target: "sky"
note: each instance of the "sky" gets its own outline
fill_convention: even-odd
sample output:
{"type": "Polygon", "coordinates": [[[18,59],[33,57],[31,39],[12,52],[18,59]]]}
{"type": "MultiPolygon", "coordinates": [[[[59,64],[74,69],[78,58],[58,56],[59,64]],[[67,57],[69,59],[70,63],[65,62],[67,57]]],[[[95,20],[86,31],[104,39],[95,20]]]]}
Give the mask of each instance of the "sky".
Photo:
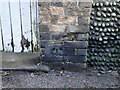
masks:
{"type": "MultiPolygon", "coordinates": [[[[7,2],[0,2],[0,13],[2,26],[4,41],[5,51],[11,51],[12,49],[10,45],[7,45],[10,43],[11,39],[11,33],[10,20],[9,5],[9,4],[8,0],[5,1],[7,2]]],[[[20,13],[19,6],[19,2],[10,2],[11,12],[12,23],[13,33],[15,48],[15,52],[20,52],[21,50],[20,44],[21,36],[20,20],[20,13]]],[[[28,38],[29,41],[31,41],[31,31],[30,33],[31,28],[30,13],[30,2],[22,2],[21,0],[21,7],[22,17],[23,33],[26,39],[28,38]]],[[[1,30],[0,33],[0,50],[2,50],[1,35],[1,30]]],[[[25,52],[29,51],[26,48],[25,52]]],[[[33,15],[34,17],[35,12],[35,10],[33,15]]],[[[31,48],[28,49],[31,50],[31,48]]]]}

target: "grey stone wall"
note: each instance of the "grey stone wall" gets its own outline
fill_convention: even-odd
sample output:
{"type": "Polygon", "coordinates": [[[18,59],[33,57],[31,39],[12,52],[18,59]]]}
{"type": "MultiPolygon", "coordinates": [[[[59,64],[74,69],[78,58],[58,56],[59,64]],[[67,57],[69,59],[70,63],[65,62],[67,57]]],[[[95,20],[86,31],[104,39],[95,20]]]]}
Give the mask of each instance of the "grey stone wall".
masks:
{"type": "Polygon", "coordinates": [[[85,63],[87,59],[87,53],[88,41],[88,37],[90,17],[92,2],[68,2],[62,1],[60,2],[39,2],[39,17],[40,23],[39,21],[40,39],[41,54],[41,58],[42,60],[53,64],[56,65],[59,63],[63,64],[64,63],[72,65],[73,64],[78,64],[85,63]]]}

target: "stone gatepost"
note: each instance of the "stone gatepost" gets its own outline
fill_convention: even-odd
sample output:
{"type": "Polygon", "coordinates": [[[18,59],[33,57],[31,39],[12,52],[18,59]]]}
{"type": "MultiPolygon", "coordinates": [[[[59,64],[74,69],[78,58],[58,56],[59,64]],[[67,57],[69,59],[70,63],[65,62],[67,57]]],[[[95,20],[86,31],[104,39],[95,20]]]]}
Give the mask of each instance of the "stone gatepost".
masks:
{"type": "Polygon", "coordinates": [[[59,68],[70,68],[74,70],[78,70],[81,68],[85,68],[86,66],[87,55],[88,39],[89,26],[91,9],[92,4],[92,0],[88,0],[89,2],[82,0],[57,0],[59,1],[52,0],[52,2],[48,1],[44,2],[40,0],[39,3],[39,22],[40,40],[41,58],[42,61],[45,62],[49,63],[51,66],[55,66],[55,67],[59,66],[59,68]],[[78,67],[75,69],[76,65],[78,67]]]}

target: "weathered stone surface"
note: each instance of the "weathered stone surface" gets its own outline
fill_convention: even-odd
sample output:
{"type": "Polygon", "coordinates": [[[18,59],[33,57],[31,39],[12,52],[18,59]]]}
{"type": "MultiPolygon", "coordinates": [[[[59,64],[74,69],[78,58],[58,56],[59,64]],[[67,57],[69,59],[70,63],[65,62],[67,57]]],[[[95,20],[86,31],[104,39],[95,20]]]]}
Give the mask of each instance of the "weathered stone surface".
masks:
{"type": "Polygon", "coordinates": [[[40,39],[43,40],[50,40],[50,33],[46,32],[48,33],[44,32],[46,33],[40,33],[40,39]]]}
{"type": "Polygon", "coordinates": [[[89,27],[88,26],[80,25],[70,25],[66,26],[65,32],[67,33],[76,32],[85,33],[89,31],[89,27]]]}
{"type": "Polygon", "coordinates": [[[82,8],[91,8],[92,6],[92,2],[79,2],[79,7],[82,8]]]}
{"type": "Polygon", "coordinates": [[[53,32],[55,33],[51,33],[51,39],[54,40],[63,40],[64,32],[53,32]]]}
{"type": "Polygon", "coordinates": [[[74,0],[74,2],[68,2],[70,1],[66,2],[68,1],[64,2],[63,1],[64,7],[76,7],[77,5],[77,1],[76,3],[77,0],[76,1],[74,0]]]}
{"type": "Polygon", "coordinates": [[[63,7],[63,2],[51,2],[51,6],[63,7]]]}
{"type": "MultiPolygon", "coordinates": [[[[59,16],[58,18],[57,16],[56,23],[54,20],[53,24],[65,24],[66,25],[71,24],[75,24],[76,22],[76,17],[74,16],[59,16]]],[[[55,21],[55,18],[54,19],[55,21]]]]}
{"type": "Polygon", "coordinates": [[[90,14],[91,9],[90,8],[86,8],[72,7],[66,7],[65,10],[65,14],[71,16],[75,16],[88,17],[90,14]]]}
{"type": "Polygon", "coordinates": [[[90,35],[87,34],[80,34],[76,35],[76,40],[81,41],[88,40],[88,36],[90,35]]]}
{"type": "Polygon", "coordinates": [[[88,46],[88,42],[86,41],[65,41],[64,43],[64,47],[75,48],[87,48],[88,46]]]}
{"type": "Polygon", "coordinates": [[[53,32],[59,32],[57,33],[55,34],[57,34],[60,32],[65,32],[65,29],[66,25],[49,25],[50,31],[53,32]]]}
{"type": "Polygon", "coordinates": [[[74,16],[61,16],[55,15],[49,16],[51,15],[47,15],[43,16],[40,16],[39,20],[40,18],[40,24],[52,24],[65,25],[72,24],[76,24],[76,17],[74,16]]]}
{"type": "Polygon", "coordinates": [[[57,7],[51,6],[50,9],[52,15],[64,15],[64,8],[62,7],[57,7]]]}
{"type": "Polygon", "coordinates": [[[63,56],[58,56],[59,55],[63,53],[61,51],[62,45],[58,44],[50,44],[48,45],[47,45],[45,49],[44,56],[43,55],[41,59],[48,62],[55,61],[62,61],[63,60],[63,56]],[[56,55],[57,55],[57,56],[56,56],[56,55]]]}
{"type": "Polygon", "coordinates": [[[46,15],[42,16],[44,15],[41,16],[40,14],[39,18],[40,22],[38,23],[43,24],[50,24],[52,20],[52,17],[48,15],[46,15]]]}
{"type": "Polygon", "coordinates": [[[77,55],[82,55],[86,56],[87,54],[87,49],[77,49],[77,55]]]}
{"type": "Polygon", "coordinates": [[[40,48],[44,48],[41,55],[43,56],[42,59],[43,61],[52,62],[67,62],[67,65],[69,61],[70,62],[75,64],[76,63],[84,63],[86,60],[86,51],[85,51],[88,46],[88,41],[87,43],[88,37],[87,31],[88,33],[89,31],[89,21],[90,21],[88,17],[89,17],[91,9],[89,8],[91,7],[90,3],[84,2],[86,3],[80,3],[76,2],[79,0],[61,0],[64,2],[58,2],[60,1],[53,0],[53,2],[45,3],[39,3],[40,9],[39,8],[40,22],[41,27],[43,24],[44,26],[39,30],[43,33],[40,34],[41,36],[40,48]],[[81,53],[82,52],[84,53],[81,53]]]}
{"type": "Polygon", "coordinates": [[[63,45],[63,41],[61,41],[53,40],[55,41],[51,40],[42,40],[40,43],[40,47],[43,48],[50,47],[48,46],[53,46],[54,44],[58,44],[63,45]]]}
{"type": "Polygon", "coordinates": [[[40,32],[49,32],[49,28],[48,25],[39,25],[39,28],[40,32]]]}
{"type": "Polygon", "coordinates": [[[81,72],[81,70],[86,69],[86,65],[87,67],[86,63],[80,63],[74,64],[76,63],[71,63],[57,62],[51,62],[47,65],[50,66],[51,69],[59,70],[63,70],[63,69],[68,71],[72,71],[81,72]]]}
{"type": "Polygon", "coordinates": [[[47,15],[51,14],[50,8],[48,7],[40,7],[39,10],[39,15],[47,15]]]}
{"type": "Polygon", "coordinates": [[[46,54],[48,55],[44,55],[46,56],[41,58],[41,60],[44,62],[58,62],[63,61],[63,56],[53,56],[55,55],[51,56],[50,54],[46,54]]]}
{"type": "Polygon", "coordinates": [[[83,63],[87,60],[86,56],[64,56],[64,60],[67,62],[78,63],[83,63]]]}
{"type": "Polygon", "coordinates": [[[51,2],[40,2],[39,0],[38,5],[38,6],[43,7],[49,7],[51,4],[51,2]]]}
{"type": "Polygon", "coordinates": [[[75,55],[75,48],[63,48],[63,54],[66,55],[70,55],[68,56],[72,55],[75,55]]]}
{"type": "Polygon", "coordinates": [[[39,10],[39,14],[42,15],[64,15],[64,8],[63,7],[59,7],[51,6],[49,7],[40,7],[39,10]]]}
{"type": "Polygon", "coordinates": [[[73,16],[77,16],[79,12],[79,16],[81,14],[82,10],[81,8],[75,7],[66,7],[65,10],[65,15],[73,16]]]}
{"type": "Polygon", "coordinates": [[[86,17],[78,17],[78,24],[81,25],[88,25],[90,21],[89,17],[85,18],[86,17]]]}

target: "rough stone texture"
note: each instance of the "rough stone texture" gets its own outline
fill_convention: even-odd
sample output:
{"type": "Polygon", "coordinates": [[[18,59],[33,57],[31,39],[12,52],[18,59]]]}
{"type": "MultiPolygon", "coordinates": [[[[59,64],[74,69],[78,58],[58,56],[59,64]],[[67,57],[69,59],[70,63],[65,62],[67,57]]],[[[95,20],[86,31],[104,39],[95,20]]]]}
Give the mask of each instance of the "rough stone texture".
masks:
{"type": "Polygon", "coordinates": [[[67,62],[78,63],[85,63],[86,59],[86,56],[82,56],[78,55],[80,56],[64,56],[64,60],[67,62]]]}
{"type": "Polygon", "coordinates": [[[88,46],[88,42],[86,41],[65,41],[64,43],[64,47],[75,48],[81,48],[81,49],[89,47],[88,46]]]}
{"type": "Polygon", "coordinates": [[[77,16],[86,17],[90,16],[91,9],[90,8],[86,8],[72,7],[66,7],[65,10],[65,14],[71,16],[77,16]]]}
{"type": "Polygon", "coordinates": [[[59,32],[65,32],[65,29],[66,25],[49,25],[49,27],[51,32],[56,32],[54,33],[59,32]]]}
{"type": "Polygon", "coordinates": [[[83,40],[87,41],[89,36],[88,34],[79,34],[76,36],[76,40],[79,41],[85,41],[83,40]]]}
{"type": "Polygon", "coordinates": [[[48,25],[39,25],[39,28],[40,32],[49,32],[49,28],[48,25]]]}
{"type": "Polygon", "coordinates": [[[77,49],[77,55],[82,55],[86,56],[87,54],[87,49],[77,49]]]}
{"type": "Polygon", "coordinates": [[[92,2],[79,2],[79,7],[82,8],[91,8],[92,6],[92,2]]]}
{"type": "Polygon", "coordinates": [[[56,63],[56,65],[60,65],[61,62],[64,62],[65,64],[64,66],[68,65],[69,67],[74,68],[74,64],[76,67],[76,63],[80,63],[83,68],[85,67],[84,63],[85,63],[87,59],[86,54],[87,56],[88,39],[89,25],[90,19],[89,21],[91,9],[91,2],[83,2],[81,3],[74,0],[63,0],[59,2],[40,2],[39,5],[39,16],[40,22],[39,21],[40,26],[40,29],[39,29],[41,33],[40,36],[41,40],[40,44],[41,50],[41,59],[44,61],[48,62],[52,65],[54,63],[56,63]],[[69,65],[68,63],[69,61],[69,65]]]}

